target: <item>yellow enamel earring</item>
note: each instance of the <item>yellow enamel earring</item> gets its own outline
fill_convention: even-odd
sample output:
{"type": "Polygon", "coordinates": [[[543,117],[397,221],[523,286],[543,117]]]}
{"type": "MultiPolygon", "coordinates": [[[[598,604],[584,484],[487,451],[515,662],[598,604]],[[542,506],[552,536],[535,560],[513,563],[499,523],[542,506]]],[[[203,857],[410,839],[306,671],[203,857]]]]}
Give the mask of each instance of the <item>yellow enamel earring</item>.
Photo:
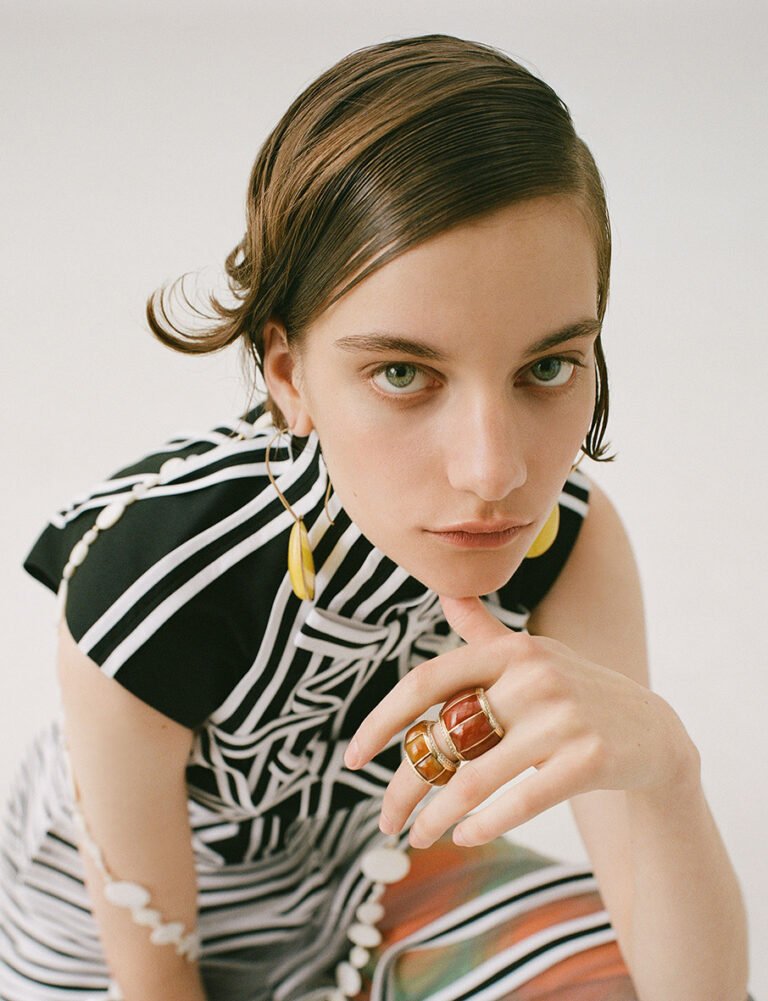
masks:
{"type": "Polygon", "coordinates": [[[554,542],[558,533],[560,521],[559,508],[559,504],[555,504],[543,526],[526,554],[526,558],[533,558],[541,555],[549,549],[554,542]]]}
{"type": "MultiPolygon", "coordinates": [[[[271,446],[277,436],[290,429],[284,428],[279,430],[266,447],[265,463],[268,475],[282,503],[295,519],[289,538],[288,551],[288,570],[294,594],[302,600],[313,600],[314,594],[315,570],[313,556],[306,528],[301,517],[297,516],[278,487],[269,467],[269,454],[271,446]]],[[[327,506],[331,487],[329,478],[324,503],[325,510],[331,524],[335,523],[330,517],[327,506]]]]}
{"type": "MultiPolygon", "coordinates": [[[[556,503],[546,521],[526,554],[526,558],[534,558],[541,555],[551,547],[555,540],[559,530],[560,520],[559,503],[556,503]]],[[[579,459],[571,468],[572,473],[579,466],[584,457],[583,452],[579,459]]]]}

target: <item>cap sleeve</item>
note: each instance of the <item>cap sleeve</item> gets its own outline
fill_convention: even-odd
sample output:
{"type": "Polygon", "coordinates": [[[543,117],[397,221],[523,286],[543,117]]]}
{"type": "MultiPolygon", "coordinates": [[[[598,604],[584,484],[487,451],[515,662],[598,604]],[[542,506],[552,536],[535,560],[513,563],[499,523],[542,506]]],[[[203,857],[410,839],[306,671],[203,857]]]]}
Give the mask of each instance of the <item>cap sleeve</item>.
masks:
{"type": "Polygon", "coordinates": [[[525,558],[511,579],[498,592],[502,615],[505,610],[519,617],[527,618],[549,591],[565,565],[576,541],[578,534],[589,509],[589,480],[579,469],[572,470],[565,482],[558,501],[560,518],[558,532],[550,548],[537,557],[525,558]]]}
{"type": "Polygon", "coordinates": [[[231,599],[236,584],[227,573],[232,539],[226,520],[253,496],[253,483],[246,477],[222,478],[223,449],[207,454],[216,444],[210,440],[173,445],[117,472],[51,518],[24,559],[23,568],[52,591],[58,591],[70,553],[109,505],[128,502],[117,522],[93,535],[85,558],[67,582],[65,618],[78,647],[107,674],[152,707],[187,727],[197,727],[222,703],[249,665],[237,631],[240,611],[231,599]],[[172,454],[186,460],[163,474],[159,470],[172,454]]]}

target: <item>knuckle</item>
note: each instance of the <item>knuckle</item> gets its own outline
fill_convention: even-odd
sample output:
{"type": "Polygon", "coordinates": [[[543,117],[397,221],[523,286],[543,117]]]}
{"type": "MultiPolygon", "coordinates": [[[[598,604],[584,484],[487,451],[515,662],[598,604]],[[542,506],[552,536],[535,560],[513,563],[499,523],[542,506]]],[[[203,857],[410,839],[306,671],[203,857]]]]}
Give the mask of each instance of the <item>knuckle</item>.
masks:
{"type": "Polygon", "coordinates": [[[427,817],[421,816],[412,826],[410,830],[411,835],[421,839],[432,840],[435,835],[434,825],[430,825],[427,817]]]}
{"type": "Polygon", "coordinates": [[[402,797],[399,797],[394,791],[387,790],[382,798],[381,807],[382,812],[391,819],[398,817],[402,811],[402,797]]]}
{"type": "Polygon", "coordinates": [[[592,776],[602,771],[607,762],[608,750],[605,740],[600,734],[593,732],[583,738],[581,755],[583,766],[583,772],[585,776],[592,776]]]}
{"type": "Polygon", "coordinates": [[[561,676],[550,662],[544,659],[538,659],[528,664],[528,681],[536,697],[546,701],[553,701],[561,698],[563,694],[563,682],[561,676]]]}
{"type": "Polygon", "coordinates": [[[491,831],[486,820],[480,815],[472,819],[471,828],[472,837],[476,838],[480,841],[485,842],[492,840],[495,836],[495,832],[491,831]]]}
{"type": "Polygon", "coordinates": [[[560,698],[553,711],[556,730],[560,735],[577,736],[583,735],[585,731],[585,723],[579,705],[570,698],[560,698]]]}
{"type": "Polygon", "coordinates": [[[427,687],[427,678],[426,673],[421,665],[417,665],[408,672],[402,680],[403,693],[410,701],[419,702],[426,693],[427,687]]]}
{"type": "Polygon", "coordinates": [[[459,805],[464,808],[472,805],[486,798],[491,793],[488,789],[488,779],[472,760],[463,763],[451,780],[452,790],[459,805]]]}
{"type": "Polygon", "coordinates": [[[531,781],[527,780],[519,783],[519,788],[515,788],[514,803],[514,812],[518,818],[522,818],[534,815],[537,811],[535,804],[534,794],[531,789],[531,781]]]}

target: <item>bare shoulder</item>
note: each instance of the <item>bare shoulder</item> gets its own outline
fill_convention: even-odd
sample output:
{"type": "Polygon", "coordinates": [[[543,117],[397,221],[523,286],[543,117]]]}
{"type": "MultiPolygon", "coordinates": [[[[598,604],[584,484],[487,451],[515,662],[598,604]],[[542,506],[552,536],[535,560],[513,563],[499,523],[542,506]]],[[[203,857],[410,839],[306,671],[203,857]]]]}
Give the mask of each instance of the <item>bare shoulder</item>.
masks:
{"type": "Polygon", "coordinates": [[[611,667],[650,687],[642,590],[638,566],[627,530],[613,502],[603,489],[590,478],[590,495],[588,511],[567,561],[553,585],[529,618],[528,629],[530,633],[550,637],[564,643],[578,653],[607,667],[611,667]]]}

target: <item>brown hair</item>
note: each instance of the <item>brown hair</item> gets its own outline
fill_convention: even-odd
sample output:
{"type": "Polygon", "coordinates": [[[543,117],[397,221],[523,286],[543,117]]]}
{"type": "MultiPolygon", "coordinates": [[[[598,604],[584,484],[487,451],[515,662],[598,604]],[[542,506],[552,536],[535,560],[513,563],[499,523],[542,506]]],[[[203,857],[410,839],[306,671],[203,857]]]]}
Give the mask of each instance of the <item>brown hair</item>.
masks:
{"type": "MultiPolygon", "coordinates": [[[[372,272],[410,247],[453,226],[515,202],[539,196],[563,194],[574,196],[593,234],[598,259],[597,316],[602,323],[608,300],[612,236],[602,180],[590,151],[576,134],[567,106],[549,86],[504,53],[488,45],[443,34],[431,34],[383,42],[353,51],[319,76],[293,102],[260,148],[251,173],[246,200],[247,226],[244,237],[226,258],[225,268],[234,303],[228,306],[210,291],[211,317],[195,307],[183,291],[184,274],[178,279],[186,305],[211,323],[204,331],[183,330],[173,323],[165,306],[165,286],[155,291],[146,304],[150,330],[166,345],[186,353],[213,352],[239,340],[252,395],[257,391],[257,371],[262,377],[263,327],[271,317],[285,326],[289,345],[299,348],[306,329],[329,306],[372,272]],[[157,319],[156,298],[165,326],[157,319]]],[[[582,450],[595,461],[612,461],[601,444],[608,418],[608,381],[600,336],[595,340],[596,394],[592,423],[582,450]]],[[[267,392],[265,404],[277,425],[285,425],[284,417],[267,392]]]]}

